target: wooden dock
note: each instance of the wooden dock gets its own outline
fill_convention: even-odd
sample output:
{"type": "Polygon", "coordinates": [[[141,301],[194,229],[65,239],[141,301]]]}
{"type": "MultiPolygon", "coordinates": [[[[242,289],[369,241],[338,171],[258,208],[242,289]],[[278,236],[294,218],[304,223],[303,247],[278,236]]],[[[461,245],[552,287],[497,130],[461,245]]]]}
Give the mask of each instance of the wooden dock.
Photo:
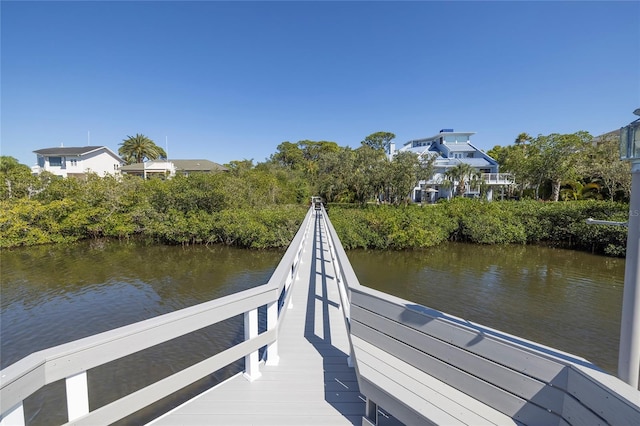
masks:
{"type": "Polygon", "coordinates": [[[365,400],[359,391],[354,368],[348,366],[349,343],[333,267],[330,258],[324,222],[316,219],[314,236],[306,241],[297,280],[293,285],[292,303],[287,307],[283,324],[278,334],[279,360],[277,365],[261,365],[259,378],[251,382],[242,375],[238,375],[182,405],[151,423],[155,425],[200,425],[207,424],[230,425],[361,425],[365,410],[365,400]]]}

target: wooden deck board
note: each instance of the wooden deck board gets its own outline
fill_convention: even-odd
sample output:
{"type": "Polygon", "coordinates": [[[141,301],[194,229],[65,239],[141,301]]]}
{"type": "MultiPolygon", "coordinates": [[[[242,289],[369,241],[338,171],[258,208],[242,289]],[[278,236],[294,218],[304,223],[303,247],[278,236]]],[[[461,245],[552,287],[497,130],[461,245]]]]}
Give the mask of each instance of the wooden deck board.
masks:
{"type": "Polygon", "coordinates": [[[360,425],[365,412],[365,401],[358,388],[355,370],[347,366],[348,338],[341,309],[338,289],[326,239],[326,231],[319,220],[314,225],[321,228],[307,239],[297,279],[293,288],[292,299],[293,308],[287,311],[278,339],[280,363],[276,366],[261,365],[261,377],[251,383],[239,375],[191,400],[167,414],[154,421],[152,425],[200,425],[209,424],[244,425],[360,425]]]}

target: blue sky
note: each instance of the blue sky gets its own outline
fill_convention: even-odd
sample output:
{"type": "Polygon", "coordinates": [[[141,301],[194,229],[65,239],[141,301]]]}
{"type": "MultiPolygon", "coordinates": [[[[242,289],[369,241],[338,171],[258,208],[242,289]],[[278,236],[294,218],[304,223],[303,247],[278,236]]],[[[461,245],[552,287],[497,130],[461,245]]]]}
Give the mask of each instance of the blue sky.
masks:
{"type": "Polygon", "coordinates": [[[34,149],[59,146],[105,145],[116,152],[123,139],[140,132],[169,150],[169,158],[204,158],[220,163],[245,159],[265,161],[282,141],[326,140],[353,147],[374,131],[389,131],[397,134],[396,143],[436,134],[441,128],[478,132],[471,140],[482,149],[511,144],[518,134],[572,133],[583,129],[597,135],[624,126],[635,118],[631,112],[640,106],[640,2],[210,2],[15,2],[1,1],[1,154],[13,156],[28,166],[35,163],[34,149]]]}

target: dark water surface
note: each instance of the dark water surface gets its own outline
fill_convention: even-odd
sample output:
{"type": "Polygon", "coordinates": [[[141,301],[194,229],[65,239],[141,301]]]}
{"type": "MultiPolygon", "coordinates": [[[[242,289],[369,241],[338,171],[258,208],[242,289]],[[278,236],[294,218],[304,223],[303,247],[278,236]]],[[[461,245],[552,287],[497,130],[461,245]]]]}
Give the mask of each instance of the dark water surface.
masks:
{"type": "Polygon", "coordinates": [[[349,251],[348,256],[361,284],[487,326],[586,358],[612,374],[616,374],[625,259],[611,258],[573,251],[532,246],[482,246],[457,243],[448,243],[428,250],[416,252],[349,251]]]}
{"type": "MultiPolygon", "coordinates": [[[[36,351],[190,306],[266,283],[284,251],[255,251],[216,246],[147,246],[136,243],[90,241],[68,246],[47,246],[0,251],[0,363],[3,368],[36,351]]],[[[504,247],[448,243],[426,251],[401,252],[350,251],[348,255],[362,284],[460,317],[584,357],[612,373],[616,371],[624,268],[624,260],[595,256],[585,253],[539,247],[512,246],[504,247]]],[[[220,351],[242,340],[242,318],[237,317],[190,335],[89,371],[90,405],[94,409],[220,351]]],[[[56,383],[24,402],[31,424],[63,423],[67,417],[58,408],[64,405],[64,383],[56,383]],[[56,386],[63,391],[57,399],[49,398],[56,386]]],[[[243,368],[237,365],[225,372],[218,372],[194,386],[194,393],[243,368]]],[[[123,423],[138,423],[153,417],[157,409],[151,408],[140,417],[123,423]]],[[[164,407],[175,405],[180,401],[165,401],[164,407]]]]}
{"type": "MultiPolygon", "coordinates": [[[[48,246],[0,251],[0,357],[2,369],[33,352],[208,301],[266,283],[281,258],[283,251],[252,251],[219,246],[149,246],[133,243],[92,241],[66,246],[48,246]]],[[[242,317],[238,316],[182,337],[88,371],[90,406],[92,410],[211,356],[243,340],[242,317]]],[[[25,412],[31,425],[61,424],[66,422],[64,386],[62,381],[48,386],[25,401],[25,412]]],[[[160,409],[153,407],[121,424],[139,424],[154,417],[157,412],[175,406],[191,394],[196,393],[239,371],[242,367],[242,361],[203,380],[185,391],[183,396],[162,401],[160,409]]]]}

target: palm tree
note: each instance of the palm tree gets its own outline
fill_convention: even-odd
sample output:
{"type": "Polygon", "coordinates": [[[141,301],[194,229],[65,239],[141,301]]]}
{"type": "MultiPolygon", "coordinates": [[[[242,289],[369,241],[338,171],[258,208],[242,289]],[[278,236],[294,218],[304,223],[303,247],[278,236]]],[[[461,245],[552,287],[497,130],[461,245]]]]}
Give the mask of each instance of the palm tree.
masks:
{"type": "Polygon", "coordinates": [[[527,133],[523,132],[518,135],[515,140],[515,145],[520,146],[520,145],[524,145],[528,142],[530,142],[533,138],[527,133]]]}
{"type": "Polygon", "coordinates": [[[462,196],[466,191],[466,183],[471,180],[479,178],[479,172],[473,167],[467,163],[460,163],[448,170],[445,174],[448,180],[453,184],[457,181],[456,190],[456,196],[462,196]]]}
{"type": "Polygon", "coordinates": [[[137,163],[142,163],[145,159],[152,160],[160,158],[166,159],[167,155],[163,148],[158,146],[149,138],[141,134],[137,134],[134,136],[127,136],[120,145],[118,152],[128,164],[137,163]]]}

